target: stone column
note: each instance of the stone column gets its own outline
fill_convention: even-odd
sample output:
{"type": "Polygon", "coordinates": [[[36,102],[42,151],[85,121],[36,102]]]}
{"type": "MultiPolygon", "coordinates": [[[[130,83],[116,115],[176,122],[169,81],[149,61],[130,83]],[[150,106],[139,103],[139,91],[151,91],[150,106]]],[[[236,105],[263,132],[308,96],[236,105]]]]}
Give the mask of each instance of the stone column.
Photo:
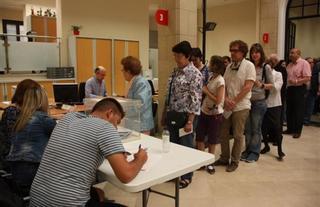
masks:
{"type": "Polygon", "coordinates": [[[267,56],[271,54],[272,53],[277,53],[278,47],[278,27],[279,5],[278,0],[260,0],[260,15],[259,42],[263,45],[265,52],[267,56]],[[269,43],[263,43],[263,42],[262,38],[264,33],[269,33],[269,43]]]}
{"type": "Polygon", "coordinates": [[[165,99],[167,83],[168,78],[176,64],[175,65],[173,54],[171,50],[174,45],[184,40],[189,41],[193,47],[197,47],[197,1],[179,0],[162,0],[160,3],[159,8],[163,9],[167,9],[169,14],[169,25],[167,26],[158,25],[158,47],[159,51],[158,72],[159,95],[158,120],[159,124],[161,119],[165,99]]]}

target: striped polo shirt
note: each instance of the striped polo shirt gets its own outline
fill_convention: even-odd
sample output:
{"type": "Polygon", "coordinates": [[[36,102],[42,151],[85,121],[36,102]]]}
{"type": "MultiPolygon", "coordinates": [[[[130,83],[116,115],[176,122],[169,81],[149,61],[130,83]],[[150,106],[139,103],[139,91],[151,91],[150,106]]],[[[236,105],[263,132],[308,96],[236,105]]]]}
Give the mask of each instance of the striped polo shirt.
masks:
{"type": "Polygon", "coordinates": [[[95,180],[96,171],[106,157],[115,153],[121,153],[125,151],[118,133],[112,124],[102,119],[91,116],[87,116],[80,113],[69,113],[57,124],[50,138],[37,173],[32,185],[31,192],[31,199],[30,206],[85,206],[86,202],[90,199],[90,189],[95,180]]]}

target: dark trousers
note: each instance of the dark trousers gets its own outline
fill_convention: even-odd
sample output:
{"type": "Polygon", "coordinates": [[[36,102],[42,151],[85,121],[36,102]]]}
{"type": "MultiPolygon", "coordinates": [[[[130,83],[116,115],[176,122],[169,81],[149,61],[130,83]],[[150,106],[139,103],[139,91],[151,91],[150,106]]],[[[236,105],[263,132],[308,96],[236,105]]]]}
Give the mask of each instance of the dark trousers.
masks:
{"type": "Polygon", "coordinates": [[[310,90],[308,90],[306,96],[305,101],[305,105],[304,122],[306,124],[310,124],[312,114],[313,114],[315,106],[315,104],[317,96],[315,93],[310,90]]]}
{"type": "Polygon", "coordinates": [[[287,129],[289,133],[297,134],[301,134],[303,125],[305,100],[304,96],[306,92],[306,87],[307,86],[304,85],[300,86],[289,86],[287,89],[287,107],[286,111],[287,117],[287,129]]]}
{"type": "Polygon", "coordinates": [[[19,193],[18,194],[23,197],[24,196],[28,196],[29,194],[30,188],[39,166],[39,163],[30,162],[16,161],[10,161],[9,164],[11,169],[13,180],[17,186],[18,188],[19,193]]]}
{"type": "Polygon", "coordinates": [[[282,132],[281,117],[281,113],[282,107],[280,106],[275,106],[277,107],[272,107],[267,109],[267,111],[264,116],[262,127],[262,133],[265,146],[268,146],[268,142],[276,142],[278,147],[278,152],[282,152],[282,132]]]}
{"type": "Polygon", "coordinates": [[[90,198],[87,202],[85,206],[86,207],[127,207],[125,206],[117,203],[109,202],[105,202],[103,203],[99,202],[99,198],[98,194],[95,189],[96,188],[91,188],[90,193],[90,198]]]}
{"type": "MultiPolygon", "coordinates": [[[[194,148],[194,133],[192,133],[184,136],[183,137],[179,137],[179,129],[177,128],[172,127],[168,126],[168,128],[170,135],[170,142],[171,142],[188,147],[193,148],[194,148]]],[[[190,179],[191,181],[193,174],[193,172],[192,172],[181,176],[181,179],[190,179]]],[[[193,128],[194,128],[193,131],[194,132],[197,124],[197,118],[194,119],[193,128]]]]}

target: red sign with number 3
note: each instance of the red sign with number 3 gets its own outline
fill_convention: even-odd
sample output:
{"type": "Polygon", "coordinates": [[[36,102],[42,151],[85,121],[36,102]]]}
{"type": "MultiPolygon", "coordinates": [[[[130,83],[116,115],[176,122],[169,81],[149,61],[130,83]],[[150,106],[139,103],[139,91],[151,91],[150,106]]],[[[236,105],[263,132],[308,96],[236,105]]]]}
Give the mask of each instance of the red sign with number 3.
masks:
{"type": "Polygon", "coordinates": [[[168,10],[160,9],[159,8],[156,12],[155,17],[158,24],[163,25],[168,25],[168,10]]]}

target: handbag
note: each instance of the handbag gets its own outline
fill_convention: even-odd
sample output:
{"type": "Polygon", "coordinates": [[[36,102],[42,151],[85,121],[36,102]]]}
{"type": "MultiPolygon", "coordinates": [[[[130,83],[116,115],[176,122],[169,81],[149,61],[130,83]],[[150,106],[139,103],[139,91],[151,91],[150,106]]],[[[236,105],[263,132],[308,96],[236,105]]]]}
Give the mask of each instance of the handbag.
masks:
{"type": "MultiPolygon", "coordinates": [[[[166,112],[166,123],[169,128],[172,128],[179,129],[184,127],[188,120],[188,113],[186,112],[179,112],[171,110],[170,110],[166,112]]],[[[173,74],[172,77],[170,84],[168,98],[166,105],[167,103],[167,108],[169,108],[169,105],[171,96],[172,84],[174,80],[175,76],[175,74],[173,74]]]]}
{"type": "Polygon", "coordinates": [[[168,127],[172,128],[179,129],[184,127],[188,120],[188,114],[185,112],[167,111],[166,116],[166,123],[168,127]]]}

